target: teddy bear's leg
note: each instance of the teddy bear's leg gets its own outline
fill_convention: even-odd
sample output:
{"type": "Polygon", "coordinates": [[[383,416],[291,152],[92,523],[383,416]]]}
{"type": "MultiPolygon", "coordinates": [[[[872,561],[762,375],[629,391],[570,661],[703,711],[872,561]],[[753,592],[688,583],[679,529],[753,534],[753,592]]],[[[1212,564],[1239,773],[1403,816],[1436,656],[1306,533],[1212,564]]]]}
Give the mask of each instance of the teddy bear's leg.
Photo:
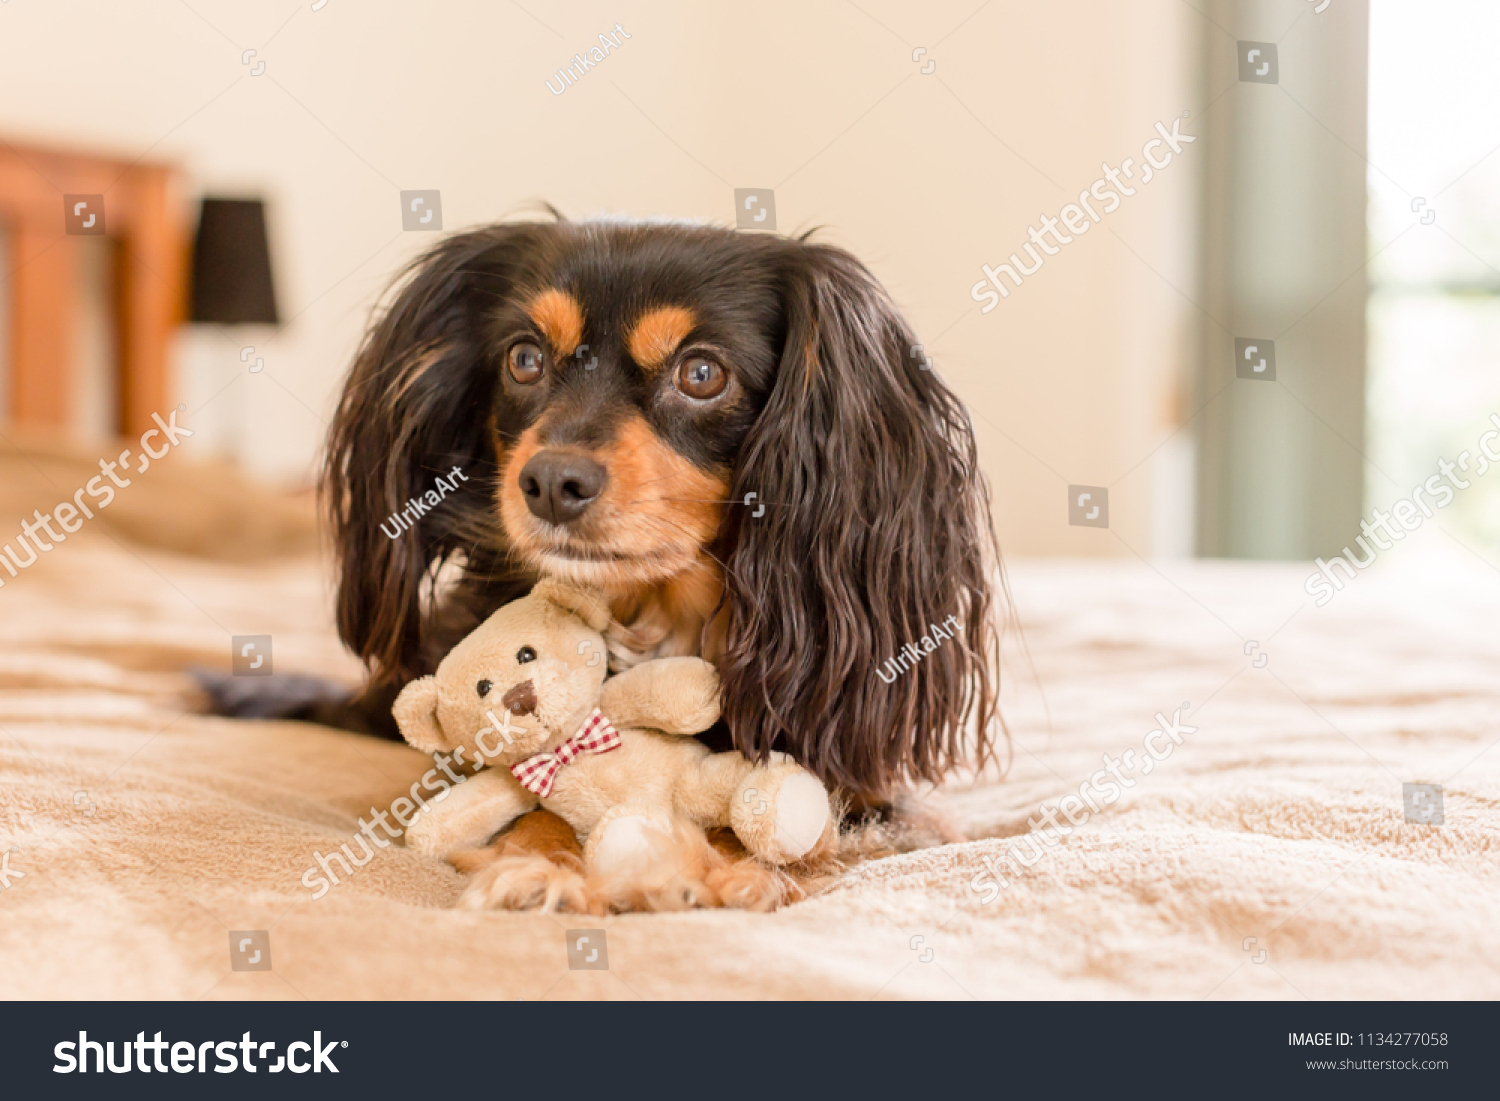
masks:
{"type": "Polygon", "coordinates": [[[712,870],[725,862],[713,852],[701,827],[656,805],[637,803],[614,807],[599,820],[585,845],[585,862],[591,894],[603,900],[612,911],[676,911],[724,904],[707,880],[712,870]]]}
{"type": "Polygon", "coordinates": [[[605,876],[637,876],[646,874],[670,856],[672,850],[673,824],[670,817],[660,808],[628,803],[614,807],[603,815],[591,831],[584,847],[584,863],[589,870],[605,876]]]}
{"type": "Polygon", "coordinates": [[[730,819],[735,833],[752,854],[773,864],[783,864],[804,859],[832,846],[835,829],[828,795],[822,783],[784,754],[773,754],[769,764],[751,769],[740,780],[729,803],[730,819]]]}
{"type": "Polygon", "coordinates": [[[755,769],[754,765],[739,752],[724,752],[703,755],[682,771],[675,782],[673,793],[674,808],[678,814],[707,828],[732,826],[730,806],[744,777],[755,769]]]}

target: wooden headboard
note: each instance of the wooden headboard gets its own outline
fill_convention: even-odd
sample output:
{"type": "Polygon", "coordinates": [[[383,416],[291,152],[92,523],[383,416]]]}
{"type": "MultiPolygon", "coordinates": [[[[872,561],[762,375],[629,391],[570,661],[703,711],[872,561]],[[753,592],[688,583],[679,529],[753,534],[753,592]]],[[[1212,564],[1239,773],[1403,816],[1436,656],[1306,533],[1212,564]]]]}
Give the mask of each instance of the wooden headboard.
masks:
{"type": "Polygon", "coordinates": [[[169,391],[168,352],[173,329],[183,320],[185,296],[185,233],[176,172],[170,168],[12,144],[0,138],[0,218],[10,238],[9,267],[0,291],[10,298],[9,418],[18,425],[47,429],[67,426],[78,396],[78,354],[73,346],[78,302],[78,238],[65,233],[65,194],[103,194],[106,235],[115,246],[114,303],[119,404],[116,430],[132,436],[150,427],[152,412],[164,413],[175,404],[169,391]]]}

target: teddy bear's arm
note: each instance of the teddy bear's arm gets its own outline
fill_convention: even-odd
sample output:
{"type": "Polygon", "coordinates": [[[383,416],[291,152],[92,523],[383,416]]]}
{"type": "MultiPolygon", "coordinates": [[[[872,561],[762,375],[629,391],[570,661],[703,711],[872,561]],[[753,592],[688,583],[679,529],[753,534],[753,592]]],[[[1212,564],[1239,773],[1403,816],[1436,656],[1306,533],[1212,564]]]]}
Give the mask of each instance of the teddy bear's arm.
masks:
{"type": "Polygon", "coordinates": [[[719,679],[714,666],[698,657],[672,657],[646,661],[606,680],[601,691],[600,708],[616,727],[638,726],[652,728],[669,734],[690,736],[709,729],[720,718],[719,679]]]}
{"type": "Polygon", "coordinates": [[[522,814],[538,806],[536,797],[520,785],[506,769],[486,769],[453,787],[441,801],[430,801],[408,828],[406,836],[407,847],[431,856],[443,857],[460,850],[482,846],[496,833],[522,814]]]}

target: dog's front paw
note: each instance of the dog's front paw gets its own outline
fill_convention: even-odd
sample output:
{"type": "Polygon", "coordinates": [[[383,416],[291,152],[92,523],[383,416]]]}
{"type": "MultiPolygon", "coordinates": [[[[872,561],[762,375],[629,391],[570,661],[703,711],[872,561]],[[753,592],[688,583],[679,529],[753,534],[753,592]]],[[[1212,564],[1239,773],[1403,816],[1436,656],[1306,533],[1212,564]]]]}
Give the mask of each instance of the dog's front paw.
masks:
{"type": "Polygon", "coordinates": [[[545,857],[532,855],[502,857],[486,865],[476,872],[457,903],[458,908],[474,910],[492,909],[582,913],[603,912],[594,905],[583,876],[581,863],[574,858],[565,863],[557,863],[545,857]]]}

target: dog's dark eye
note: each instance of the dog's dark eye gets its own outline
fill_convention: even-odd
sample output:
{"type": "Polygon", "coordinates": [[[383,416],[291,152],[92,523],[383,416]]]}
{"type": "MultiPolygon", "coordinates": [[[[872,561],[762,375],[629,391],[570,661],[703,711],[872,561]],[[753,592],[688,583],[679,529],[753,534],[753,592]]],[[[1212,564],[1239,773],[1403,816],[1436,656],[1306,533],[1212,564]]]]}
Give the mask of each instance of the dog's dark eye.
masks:
{"type": "Polygon", "coordinates": [[[537,659],[537,653],[531,646],[524,646],[516,653],[516,658],[519,664],[524,664],[532,662],[537,659]]]}
{"type": "Polygon", "coordinates": [[[683,361],[676,372],[676,388],[686,396],[699,400],[712,399],[722,393],[728,383],[728,374],[719,364],[701,356],[694,356],[683,361]]]}
{"type": "Polygon", "coordinates": [[[482,679],[477,682],[476,689],[477,693],[481,698],[487,696],[492,687],[492,682],[487,679],[482,679]]]}
{"type": "Polygon", "coordinates": [[[522,342],[511,346],[508,359],[508,370],[517,383],[528,384],[536,382],[542,376],[544,365],[543,351],[534,343],[522,342]]]}

